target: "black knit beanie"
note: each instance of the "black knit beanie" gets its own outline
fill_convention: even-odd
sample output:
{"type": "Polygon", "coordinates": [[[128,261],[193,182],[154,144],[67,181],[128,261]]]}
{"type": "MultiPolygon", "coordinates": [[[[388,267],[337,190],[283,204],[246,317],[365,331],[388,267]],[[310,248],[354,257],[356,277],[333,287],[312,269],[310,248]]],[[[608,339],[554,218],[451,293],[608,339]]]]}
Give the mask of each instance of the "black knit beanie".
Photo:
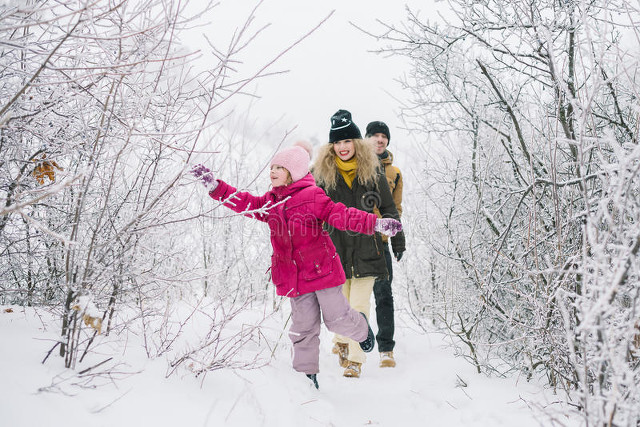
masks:
{"type": "Polygon", "coordinates": [[[359,139],[363,138],[359,129],[352,120],[351,113],[345,110],[338,110],[331,118],[331,128],[329,134],[329,143],[335,143],[335,142],[347,139],[359,139]]]}
{"type": "Polygon", "coordinates": [[[381,133],[387,136],[390,143],[390,132],[388,126],[384,122],[380,121],[373,121],[368,124],[366,128],[366,136],[369,137],[377,133],[381,133]]]}

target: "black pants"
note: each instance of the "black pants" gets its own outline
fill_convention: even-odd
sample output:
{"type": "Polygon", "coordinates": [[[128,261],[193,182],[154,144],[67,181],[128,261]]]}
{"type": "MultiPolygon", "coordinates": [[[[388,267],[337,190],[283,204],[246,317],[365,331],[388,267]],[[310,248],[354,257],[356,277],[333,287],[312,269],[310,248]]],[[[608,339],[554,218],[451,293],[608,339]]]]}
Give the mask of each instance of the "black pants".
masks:
{"type": "Polygon", "coordinates": [[[394,310],[392,290],[392,281],[393,275],[391,254],[387,244],[384,251],[389,276],[385,278],[377,278],[373,289],[375,298],[378,329],[376,337],[379,352],[385,352],[394,350],[395,341],[393,340],[394,332],[394,310]]]}

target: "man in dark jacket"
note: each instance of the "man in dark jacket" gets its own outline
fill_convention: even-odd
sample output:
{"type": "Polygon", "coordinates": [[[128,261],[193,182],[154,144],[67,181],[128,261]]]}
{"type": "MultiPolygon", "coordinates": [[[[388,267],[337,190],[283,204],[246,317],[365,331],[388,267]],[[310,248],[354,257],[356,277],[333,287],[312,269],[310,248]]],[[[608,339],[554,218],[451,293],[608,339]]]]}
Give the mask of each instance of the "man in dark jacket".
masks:
{"type": "MultiPolygon", "coordinates": [[[[384,245],[384,252],[389,276],[376,278],[373,289],[376,305],[376,314],[378,326],[378,332],[376,337],[380,354],[380,367],[396,367],[396,362],[392,353],[395,345],[394,336],[394,310],[392,290],[392,281],[393,277],[391,253],[387,242],[389,238],[383,237],[384,245]]],[[[390,139],[390,132],[388,127],[383,121],[375,121],[368,124],[366,130],[366,136],[374,142],[374,149],[384,168],[385,175],[395,204],[400,216],[402,212],[402,196],[403,186],[402,175],[399,169],[393,165],[393,155],[387,149],[390,139]]],[[[392,240],[392,248],[394,256],[398,262],[403,257],[404,247],[397,247],[392,240]]]]}

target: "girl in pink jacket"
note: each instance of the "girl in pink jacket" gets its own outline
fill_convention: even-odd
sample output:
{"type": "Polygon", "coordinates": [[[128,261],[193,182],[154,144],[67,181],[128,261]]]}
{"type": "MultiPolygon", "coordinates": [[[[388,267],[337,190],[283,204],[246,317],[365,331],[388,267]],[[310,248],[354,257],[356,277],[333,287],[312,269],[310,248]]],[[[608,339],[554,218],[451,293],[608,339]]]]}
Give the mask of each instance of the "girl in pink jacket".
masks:
{"type": "Polygon", "coordinates": [[[371,352],[376,341],[365,316],[351,308],[340,288],[346,279],[339,257],[329,235],[321,226],[325,222],[339,230],[346,230],[370,235],[377,231],[391,236],[401,230],[401,224],[393,219],[385,218],[334,202],[318,187],[308,169],[311,147],[308,142],[299,142],[292,146],[279,152],[272,158],[270,176],[273,188],[262,196],[255,196],[247,192],[240,192],[223,181],[215,179],[211,171],[202,165],[195,166],[191,172],[207,187],[209,195],[234,211],[267,223],[270,229],[270,237],[273,250],[271,262],[271,279],[278,295],[290,297],[292,325],[288,333],[294,348],[293,369],[306,374],[318,389],[317,376],[319,369],[319,337],[321,321],[321,312],[325,324],[330,331],[349,337],[358,342],[365,352],[371,352]]]}

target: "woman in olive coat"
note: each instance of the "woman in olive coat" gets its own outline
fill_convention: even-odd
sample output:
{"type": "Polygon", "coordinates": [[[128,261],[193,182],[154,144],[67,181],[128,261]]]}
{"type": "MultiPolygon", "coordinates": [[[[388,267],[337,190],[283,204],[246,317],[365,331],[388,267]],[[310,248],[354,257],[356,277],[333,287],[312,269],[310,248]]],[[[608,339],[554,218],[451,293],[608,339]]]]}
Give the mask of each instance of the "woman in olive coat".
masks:
{"type": "MultiPolygon", "coordinates": [[[[321,148],[312,169],[312,173],[317,183],[333,201],[372,213],[376,207],[384,218],[400,219],[386,179],[377,157],[367,141],[363,140],[359,129],[352,120],[350,112],[344,110],[340,110],[332,116],[328,144],[321,148]]],[[[335,229],[325,224],[339,255],[346,277],[343,292],[353,308],[369,316],[370,308],[370,299],[376,277],[383,277],[388,274],[384,254],[384,245],[379,232],[372,235],[363,235],[335,229]]],[[[333,352],[338,354],[340,365],[345,368],[344,377],[360,377],[361,367],[366,358],[358,343],[343,336],[335,335],[333,352]]],[[[393,251],[404,251],[404,235],[401,231],[392,240],[393,251]]]]}

